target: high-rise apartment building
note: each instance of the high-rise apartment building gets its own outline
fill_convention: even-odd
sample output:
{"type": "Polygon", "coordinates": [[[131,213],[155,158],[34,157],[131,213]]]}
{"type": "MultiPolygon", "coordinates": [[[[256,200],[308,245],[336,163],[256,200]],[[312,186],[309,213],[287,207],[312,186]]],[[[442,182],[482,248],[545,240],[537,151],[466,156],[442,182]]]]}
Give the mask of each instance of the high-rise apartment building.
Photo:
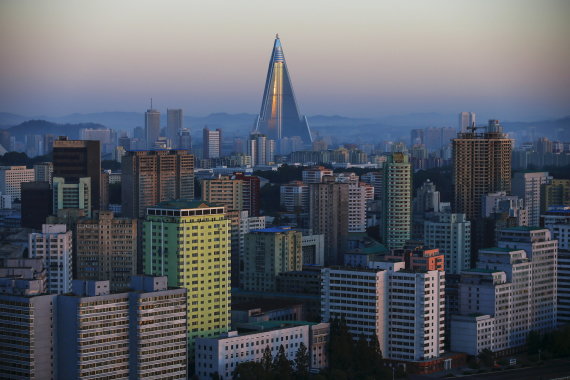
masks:
{"type": "Polygon", "coordinates": [[[21,184],[34,181],[35,175],[34,169],[27,169],[26,166],[0,166],[0,194],[11,196],[12,200],[18,199],[21,200],[21,184]]]}
{"type": "Polygon", "coordinates": [[[183,109],[167,109],[167,119],[166,136],[171,142],[174,148],[181,148],[178,143],[179,131],[183,129],[183,109]]]}
{"type": "Polygon", "coordinates": [[[91,197],[93,193],[91,185],[91,180],[89,177],[79,178],[77,181],[73,179],[67,179],[60,177],[54,177],[52,193],[53,197],[53,211],[56,215],[59,210],[70,209],[78,209],[83,211],[87,216],[91,216],[92,206],[91,197]]]}
{"type": "Polygon", "coordinates": [[[445,261],[445,273],[458,274],[462,271],[470,268],[471,264],[471,222],[467,220],[465,214],[441,213],[432,213],[424,222],[424,242],[426,246],[439,248],[440,253],[444,255],[445,261]]]}
{"type": "Polygon", "coordinates": [[[246,151],[249,156],[251,156],[252,162],[252,166],[261,165],[267,165],[274,162],[275,150],[275,140],[269,139],[264,135],[259,133],[252,133],[247,141],[247,149],[246,151]]]}
{"type": "Polygon", "coordinates": [[[243,261],[243,271],[240,277],[240,281],[241,287],[247,290],[267,292],[276,291],[276,279],[277,275],[283,272],[302,270],[303,261],[302,254],[302,234],[288,227],[272,227],[253,231],[245,235],[245,245],[243,261]]]}
{"type": "Polygon", "coordinates": [[[75,255],[76,269],[75,278],[83,280],[109,280],[112,292],[124,290],[128,288],[131,282],[131,278],[137,273],[137,223],[135,219],[115,218],[112,211],[95,211],[92,219],[80,219],[76,226],[76,238],[77,242],[75,255]]]}
{"type": "Polygon", "coordinates": [[[152,108],[152,104],[150,109],[145,112],[145,131],[146,148],[151,149],[160,136],[160,112],[152,108]]]}
{"type": "Polygon", "coordinates": [[[151,379],[162,378],[187,379],[186,289],[168,288],[166,277],[135,276],[132,280],[131,291],[123,293],[110,293],[109,281],[91,281],[73,280],[73,294],[58,296],[57,301],[56,328],[58,340],[57,350],[53,360],[57,362],[58,378],[72,379],[76,378],[151,379]]]}
{"type": "Polygon", "coordinates": [[[61,137],[53,142],[53,177],[60,177],[65,179],[66,183],[76,183],[82,178],[90,177],[90,192],[91,210],[95,210],[100,209],[101,175],[101,146],[99,141],[69,140],[65,137],[61,137]]]}
{"type": "Polygon", "coordinates": [[[230,222],[226,216],[223,207],[210,205],[201,201],[185,201],[180,200],[163,202],[153,207],[148,207],[143,227],[143,238],[144,270],[146,274],[167,276],[169,285],[186,288],[188,301],[187,319],[189,346],[192,350],[195,338],[216,336],[229,330],[230,320],[231,285],[230,280],[230,222]]]}
{"type": "Polygon", "coordinates": [[[301,181],[292,181],[291,183],[280,185],[280,205],[289,213],[307,213],[309,208],[309,186],[301,181]]]}
{"type": "Polygon", "coordinates": [[[203,159],[217,158],[221,157],[222,135],[222,129],[211,130],[206,127],[203,130],[203,159]]]}
{"type": "Polygon", "coordinates": [[[557,241],[551,239],[550,230],[531,227],[515,227],[500,231],[498,247],[479,250],[477,268],[462,272],[459,287],[459,315],[452,316],[451,327],[451,350],[477,356],[482,350],[503,351],[522,346],[526,343],[530,331],[547,331],[556,327],[557,241]]]}
{"type": "Polygon", "coordinates": [[[468,127],[469,128],[475,126],[476,120],[476,116],[474,112],[460,112],[459,115],[458,126],[460,131],[462,132],[466,132],[468,127]]]}
{"type": "Polygon", "coordinates": [[[241,211],[243,210],[248,211],[251,216],[259,216],[260,198],[259,194],[260,182],[259,177],[253,176],[248,176],[241,173],[237,173],[233,175],[221,176],[217,178],[204,180],[202,182],[202,199],[212,203],[226,206],[226,210],[241,211]]]}
{"type": "Polygon", "coordinates": [[[551,223],[545,223],[545,228],[547,228],[551,231],[553,239],[558,240],[558,257],[556,269],[557,269],[557,321],[559,325],[570,323],[570,223],[563,223],[562,221],[559,223],[555,222],[551,223]]]}
{"type": "Polygon", "coordinates": [[[194,157],[185,150],[160,150],[156,151],[129,151],[122,161],[122,215],[131,218],[144,218],[146,208],[167,200],[180,199],[192,200],[194,196],[194,157]]]}
{"type": "Polygon", "coordinates": [[[266,135],[268,139],[274,140],[278,142],[283,138],[299,137],[305,145],[310,145],[312,141],[311,133],[309,127],[306,117],[301,117],[296,102],[280,39],[276,36],[272,53],[269,64],[260,113],[256,120],[255,131],[266,135]]]}
{"type": "Polygon", "coordinates": [[[243,197],[243,210],[248,211],[250,216],[260,216],[260,178],[256,176],[250,175],[246,175],[243,173],[236,173],[231,177],[236,180],[242,181],[243,187],[242,191],[243,197]]]}
{"type": "Polygon", "coordinates": [[[28,240],[29,257],[42,259],[46,272],[47,277],[46,281],[47,291],[53,294],[59,294],[71,291],[71,287],[73,274],[72,267],[72,232],[68,231],[65,224],[43,224],[41,233],[30,233],[28,240]]]}
{"type": "Polygon", "coordinates": [[[349,193],[349,183],[336,183],[333,177],[324,177],[322,183],[311,183],[309,194],[310,226],[314,234],[323,234],[325,241],[324,265],[330,265],[339,264],[343,262],[341,255],[346,247],[346,242],[348,234],[348,215],[349,193]]]}
{"type": "Polygon", "coordinates": [[[556,206],[570,206],[570,179],[552,179],[550,183],[542,185],[541,190],[541,212],[547,211],[549,207],[556,206]]]}
{"type": "Polygon", "coordinates": [[[516,172],[512,179],[512,194],[517,196],[524,201],[524,206],[528,214],[528,226],[540,226],[541,198],[541,188],[545,185],[551,183],[552,177],[546,172],[516,172]]]}
{"type": "Polygon", "coordinates": [[[56,295],[42,295],[32,288],[37,286],[38,280],[25,281],[19,280],[5,279],[12,284],[8,288],[1,279],[2,291],[0,295],[0,326],[0,341],[4,342],[0,346],[0,374],[7,379],[52,379],[57,378],[53,350],[55,339],[53,332],[53,311],[56,295]]]}
{"type": "Polygon", "coordinates": [[[389,249],[402,248],[406,242],[410,239],[411,235],[412,199],[412,170],[408,155],[401,153],[393,153],[388,158],[384,166],[384,188],[382,192],[382,204],[381,235],[383,242],[389,249]]]}
{"type": "Polygon", "coordinates": [[[476,133],[475,129],[471,128],[464,132],[459,133],[452,143],[454,198],[454,207],[457,213],[464,213],[470,221],[481,217],[481,202],[484,195],[492,192],[501,191],[511,192],[511,166],[512,140],[503,133],[502,128],[497,120],[490,120],[485,133],[476,133]]]}
{"type": "Polygon", "coordinates": [[[444,272],[439,270],[421,271],[404,270],[404,262],[385,262],[382,269],[330,268],[322,268],[322,293],[321,300],[322,320],[326,322],[336,318],[344,318],[349,331],[356,337],[364,336],[377,338],[384,357],[389,359],[407,361],[419,361],[438,358],[444,352],[445,281],[444,272]]]}

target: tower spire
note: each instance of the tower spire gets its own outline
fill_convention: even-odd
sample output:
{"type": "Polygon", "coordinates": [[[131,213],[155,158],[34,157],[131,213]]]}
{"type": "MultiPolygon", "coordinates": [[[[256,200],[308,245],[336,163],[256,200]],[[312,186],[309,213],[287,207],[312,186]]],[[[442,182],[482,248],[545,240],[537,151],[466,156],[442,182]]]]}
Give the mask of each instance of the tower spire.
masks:
{"type": "Polygon", "coordinates": [[[276,34],[272,53],[270,59],[260,113],[255,126],[255,131],[265,135],[270,139],[277,140],[296,137],[302,140],[304,144],[309,145],[312,141],[310,130],[306,118],[300,116],[297,106],[294,95],[293,89],[284,56],[282,44],[279,38],[279,34],[276,34]]]}

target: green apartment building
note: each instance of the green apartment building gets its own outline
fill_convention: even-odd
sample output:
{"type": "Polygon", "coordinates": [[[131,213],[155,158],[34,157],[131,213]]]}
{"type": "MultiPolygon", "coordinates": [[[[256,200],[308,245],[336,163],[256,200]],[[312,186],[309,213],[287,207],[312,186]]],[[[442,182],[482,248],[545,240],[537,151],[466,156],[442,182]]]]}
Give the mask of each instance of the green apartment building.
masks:
{"type": "Polygon", "coordinates": [[[147,209],[143,227],[143,266],[145,274],[168,276],[168,286],[187,288],[188,339],[189,349],[193,350],[195,337],[214,337],[230,330],[230,311],[231,292],[230,273],[230,221],[225,215],[223,207],[211,205],[202,201],[173,200],[160,203],[156,206],[147,209]]]}

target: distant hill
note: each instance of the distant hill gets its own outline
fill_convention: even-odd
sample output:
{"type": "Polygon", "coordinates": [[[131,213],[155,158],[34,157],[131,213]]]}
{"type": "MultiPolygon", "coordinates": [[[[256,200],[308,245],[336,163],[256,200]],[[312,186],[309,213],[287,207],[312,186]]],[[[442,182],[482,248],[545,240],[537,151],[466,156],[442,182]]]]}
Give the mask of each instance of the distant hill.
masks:
{"type": "MultiPolygon", "coordinates": [[[[321,115],[307,116],[312,131],[322,136],[331,136],[340,142],[377,142],[384,139],[403,139],[407,140],[411,129],[418,128],[449,126],[456,127],[458,116],[450,114],[428,113],[413,113],[400,115],[391,115],[378,118],[357,118],[338,115],[321,115]]],[[[78,113],[57,117],[36,117],[32,118],[10,113],[0,113],[0,128],[16,127],[11,129],[20,141],[22,135],[40,133],[66,134],[75,139],[79,129],[89,127],[106,127],[121,131],[131,132],[137,126],[144,127],[144,112],[102,112],[82,114],[78,113]]],[[[245,136],[252,130],[257,115],[246,113],[231,114],[225,113],[214,113],[206,116],[196,116],[188,115],[184,117],[184,125],[192,131],[195,141],[201,141],[201,130],[205,125],[212,129],[221,128],[227,138],[245,136]]],[[[516,139],[522,141],[531,136],[545,136],[570,142],[570,116],[559,119],[529,122],[501,121],[507,132],[513,132],[516,139]]],[[[161,125],[166,126],[166,112],[161,112],[161,125]]]]}
{"type": "Polygon", "coordinates": [[[72,139],[79,139],[79,130],[85,128],[104,128],[104,126],[100,124],[92,123],[68,124],[59,124],[43,120],[29,120],[7,129],[13,137],[14,135],[18,141],[23,141],[25,135],[42,134],[52,134],[56,136],[63,135],[67,136],[72,139]]]}

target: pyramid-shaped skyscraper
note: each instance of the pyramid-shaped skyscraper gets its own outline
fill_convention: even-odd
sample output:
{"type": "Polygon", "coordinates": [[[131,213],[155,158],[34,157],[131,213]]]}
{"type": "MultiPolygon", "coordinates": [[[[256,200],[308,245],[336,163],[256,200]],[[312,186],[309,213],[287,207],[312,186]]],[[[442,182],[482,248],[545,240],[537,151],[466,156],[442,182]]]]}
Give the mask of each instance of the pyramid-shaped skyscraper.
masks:
{"type": "Polygon", "coordinates": [[[266,135],[269,138],[278,141],[287,137],[289,138],[297,136],[301,138],[304,144],[311,144],[312,138],[306,117],[300,115],[297,106],[280,39],[277,34],[275,41],[269,65],[262,103],[260,113],[258,117],[254,128],[256,132],[266,135]]]}

